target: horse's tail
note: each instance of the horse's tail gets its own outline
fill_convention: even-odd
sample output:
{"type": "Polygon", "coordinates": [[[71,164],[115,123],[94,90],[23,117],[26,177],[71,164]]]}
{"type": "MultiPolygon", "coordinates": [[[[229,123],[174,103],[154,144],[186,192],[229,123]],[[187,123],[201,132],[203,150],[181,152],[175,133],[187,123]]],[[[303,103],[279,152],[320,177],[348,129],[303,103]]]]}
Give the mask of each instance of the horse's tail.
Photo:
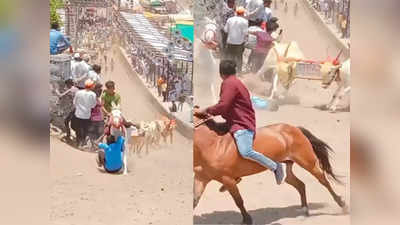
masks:
{"type": "Polygon", "coordinates": [[[331,147],[320,139],[316,137],[308,130],[302,127],[298,127],[307,138],[310,142],[315,153],[320,163],[321,169],[338,183],[343,185],[343,182],[339,179],[337,174],[333,173],[332,166],[329,160],[330,154],[328,153],[332,152],[333,154],[333,151],[331,147]]]}

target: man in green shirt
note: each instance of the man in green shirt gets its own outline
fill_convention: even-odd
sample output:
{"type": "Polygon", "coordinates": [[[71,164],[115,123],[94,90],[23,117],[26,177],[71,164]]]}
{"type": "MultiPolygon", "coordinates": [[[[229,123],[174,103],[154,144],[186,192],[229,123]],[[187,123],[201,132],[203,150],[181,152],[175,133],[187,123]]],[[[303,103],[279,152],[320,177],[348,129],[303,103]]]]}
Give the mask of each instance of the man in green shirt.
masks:
{"type": "Polygon", "coordinates": [[[102,96],[102,103],[103,107],[102,108],[105,115],[109,116],[112,110],[112,103],[114,103],[116,105],[120,105],[121,101],[121,98],[119,94],[115,92],[115,83],[112,81],[108,81],[105,83],[106,89],[102,96]]]}

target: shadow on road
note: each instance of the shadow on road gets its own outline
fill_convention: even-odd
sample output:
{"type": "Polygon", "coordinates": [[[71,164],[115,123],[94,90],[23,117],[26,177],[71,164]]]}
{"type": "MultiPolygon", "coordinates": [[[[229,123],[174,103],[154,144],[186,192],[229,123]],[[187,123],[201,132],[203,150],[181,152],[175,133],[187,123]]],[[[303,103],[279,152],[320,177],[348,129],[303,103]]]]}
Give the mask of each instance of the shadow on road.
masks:
{"type": "MultiPolygon", "coordinates": [[[[255,224],[264,224],[279,225],[279,223],[274,223],[274,222],[284,218],[295,218],[300,216],[304,216],[304,213],[300,210],[300,206],[291,206],[280,208],[265,208],[254,210],[247,211],[252,217],[255,224]]],[[[240,212],[232,211],[215,211],[209,214],[204,214],[200,216],[194,216],[194,224],[238,224],[242,221],[242,217],[240,212]]],[[[309,203],[309,210],[315,210],[320,209],[325,207],[327,205],[324,203],[309,203]]],[[[341,213],[332,214],[326,213],[314,213],[310,212],[310,217],[314,216],[329,215],[333,216],[344,215],[341,213]]]]}

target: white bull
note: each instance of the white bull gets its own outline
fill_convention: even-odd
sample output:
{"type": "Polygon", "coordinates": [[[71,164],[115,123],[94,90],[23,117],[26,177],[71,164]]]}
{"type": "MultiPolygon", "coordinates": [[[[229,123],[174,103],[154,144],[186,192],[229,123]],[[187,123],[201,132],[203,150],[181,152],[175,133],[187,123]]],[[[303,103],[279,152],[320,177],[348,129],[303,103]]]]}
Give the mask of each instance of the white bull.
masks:
{"type": "Polygon", "coordinates": [[[278,88],[279,83],[283,84],[285,88],[284,94],[279,97],[283,97],[287,94],[288,90],[293,83],[294,79],[293,74],[294,64],[297,60],[305,58],[303,54],[300,50],[296,42],[293,41],[288,44],[274,42],[274,47],[271,48],[265,60],[263,65],[257,73],[257,76],[263,79],[266,79],[266,77],[271,78],[272,88],[271,86],[270,92],[269,99],[273,99],[277,96],[278,88]]]}
{"type": "Polygon", "coordinates": [[[334,93],[331,100],[326,107],[330,112],[335,112],[338,104],[342,98],[350,93],[351,88],[350,83],[351,78],[350,63],[351,65],[350,59],[348,59],[341,64],[336,66],[330,63],[325,63],[321,65],[321,71],[323,80],[322,82],[322,86],[325,90],[327,88],[335,81],[338,87],[334,93]]]}

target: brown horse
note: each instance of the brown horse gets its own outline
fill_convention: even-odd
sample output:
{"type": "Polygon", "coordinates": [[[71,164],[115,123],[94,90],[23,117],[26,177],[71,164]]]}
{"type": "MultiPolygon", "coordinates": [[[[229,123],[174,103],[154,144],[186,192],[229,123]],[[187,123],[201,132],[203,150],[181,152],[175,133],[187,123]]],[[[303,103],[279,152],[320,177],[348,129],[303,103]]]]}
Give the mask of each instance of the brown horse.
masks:
{"type": "MultiPolygon", "coordinates": [[[[244,224],[252,224],[252,219],[246,210],[237,185],[242,177],[251,175],[265,171],[265,168],[256,163],[241,157],[236,148],[235,142],[231,134],[229,134],[227,129],[221,129],[220,124],[216,123],[213,119],[194,116],[195,129],[194,136],[194,199],[193,208],[196,207],[207,185],[212,179],[224,184],[219,191],[228,190],[241,212],[244,224]]],[[[338,205],[344,209],[347,206],[340,196],[335,193],[326,175],[328,175],[336,181],[341,183],[333,172],[329,159],[329,152],[332,149],[325,143],[316,137],[309,131],[301,127],[296,127],[285,124],[275,124],[257,129],[254,144],[254,149],[263,154],[278,162],[283,162],[287,164],[286,171],[287,175],[285,182],[293,186],[300,194],[302,210],[308,216],[308,206],[306,198],[305,185],[300,179],[296,177],[292,170],[293,163],[296,163],[316,177],[321,184],[326,187],[338,205]]]]}

